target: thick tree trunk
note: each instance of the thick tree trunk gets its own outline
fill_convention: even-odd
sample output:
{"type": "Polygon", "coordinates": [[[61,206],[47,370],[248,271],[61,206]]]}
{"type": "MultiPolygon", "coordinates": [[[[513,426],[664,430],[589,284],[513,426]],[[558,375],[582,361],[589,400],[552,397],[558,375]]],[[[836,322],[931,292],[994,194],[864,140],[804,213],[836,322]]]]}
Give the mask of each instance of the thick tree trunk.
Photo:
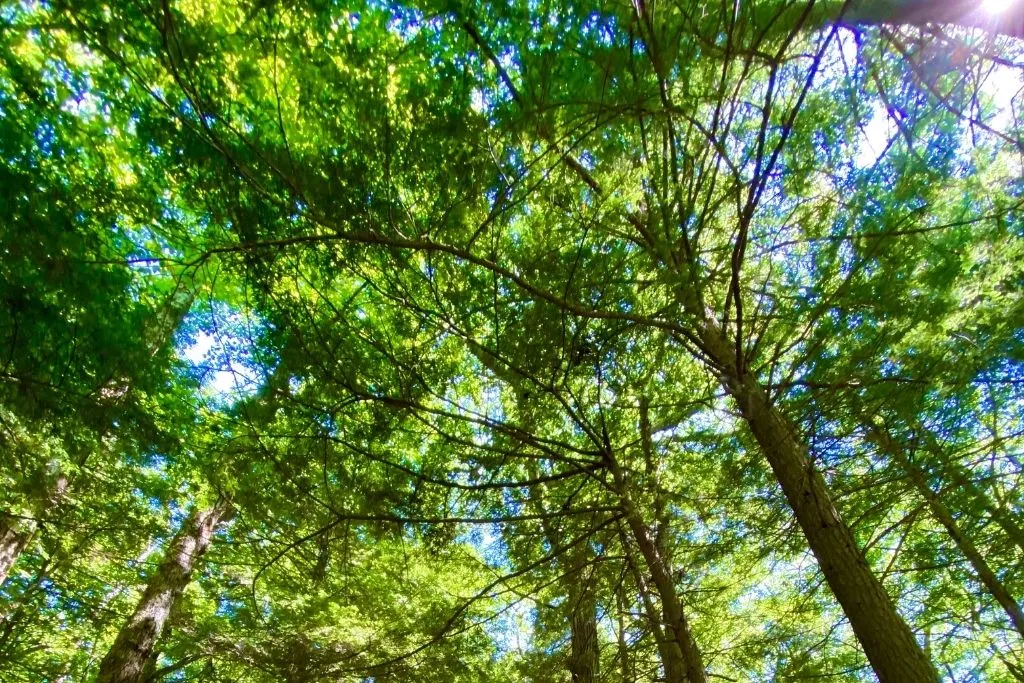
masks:
{"type": "Polygon", "coordinates": [[[774,473],[820,567],[829,586],[839,602],[881,683],[936,683],[937,673],[882,585],[874,575],[834,505],[824,479],[814,466],[793,425],[770,401],[766,392],[749,373],[741,372],[736,364],[736,349],[713,319],[707,317],[700,334],[704,349],[717,368],[724,388],[733,397],[774,473]]]}
{"type": "Polygon", "coordinates": [[[217,526],[229,516],[231,509],[229,504],[223,501],[209,509],[192,511],[169,546],[159,567],[148,583],[141,599],[131,617],[119,633],[113,645],[101,663],[96,683],[143,683],[146,666],[176,602],[188,584],[198,561],[208,548],[217,526]]]}
{"type": "Polygon", "coordinates": [[[883,24],[924,26],[930,24],[949,24],[1017,37],[1024,38],[1024,3],[1009,1],[1001,11],[985,9],[985,4],[979,0],[856,0],[850,4],[845,16],[853,24],[883,24]]]}
{"type": "Polygon", "coordinates": [[[944,528],[962,554],[967,558],[982,584],[1004,609],[1015,629],[1024,637],[1024,615],[1019,604],[996,575],[972,541],[962,531],[949,510],[932,489],[922,469],[908,457],[884,429],[870,424],[868,430],[869,437],[905,472],[919,493],[928,505],[933,516],[944,528]]]}
{"type": "Polygon", "coordinates": [[[586,559],[581,552],[573,559],[574,571],[570,578],[569,602],[571,611],[570,628],[570,655],[568,663],[572,683],[596,683],[598,673],[599,655],[597,625],[597,604],[585,571],[586,559]]]}

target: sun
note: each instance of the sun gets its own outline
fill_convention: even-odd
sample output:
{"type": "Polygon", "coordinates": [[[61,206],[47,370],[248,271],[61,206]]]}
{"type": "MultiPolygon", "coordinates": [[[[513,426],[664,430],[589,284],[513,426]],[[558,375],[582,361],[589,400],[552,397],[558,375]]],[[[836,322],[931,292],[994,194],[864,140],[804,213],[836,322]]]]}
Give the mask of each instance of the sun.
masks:
{"type": "Polygon", "coordinates": [[[980,4],[982,10],[989,14],[996,15],[1003,13],[1011,6],[1014,4],[1015,0],[983,0],[980,4]]]}

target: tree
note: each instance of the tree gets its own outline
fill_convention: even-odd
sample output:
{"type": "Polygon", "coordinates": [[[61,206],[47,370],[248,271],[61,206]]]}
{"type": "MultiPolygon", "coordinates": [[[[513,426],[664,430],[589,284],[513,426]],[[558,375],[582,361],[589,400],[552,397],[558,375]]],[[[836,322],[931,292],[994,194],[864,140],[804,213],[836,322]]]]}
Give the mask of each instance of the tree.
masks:
{"type": "MultiPolygon", "coordinates": [[[[45,449],[103,472],[70,482],[71,495],[49,495],[68,467],[4,469],[19,493],[5,509],[52,533],[30,553],[22,527],[0,529],[26,569],[2,596],[25,629],[0,634],[0,655],[46,677],[95,675],[97,662],[81,656],[63,669],[38,654],[49,643],[98,643],[110,653],[99,669],[110,677],[137,641],[131,675],[219,680],[600,680],[783,680],[812,677],[894,681],[1021,678],[1021,399],[1021,128],[1012,103],[991,81],[1020,85],[1017,9],[985,21],[958,3],[797,3],[771,1],[717,5],[559,2],[101,4],[90,1],[11,7],[2,110],[16,134],[4,160],[20,188],[53,187],[60,218],[36,255],[10,270],[12,282],[31,282],[37,265],[66,247],[73,286],[24,287],[35,314],[9,316],[18,386],[55,376],[67,299],[97,324],[70,356],[84,370],[67,381],[94,398],[3,396],[13,454],[45,449]],[[241,512],[206,571],[153,582],[123,631],[82,603],[124,613],[136,565],[103,555],[78,577],[71,548],[106,548],[117,535],[101,520],[134,514],[158,537],[159,508],[169,500],[194,500],[204,485],[226,493],[241,512]],[[163,619],[140,625],[154,600],[163,619]],[[206,371],[188,362],[204,344],[206,371]],[[69,163],[46,145],[51,130],[69,163]]],[[[55,212],[21,199],[11,215],[38,220],[55,212]]]]}
{"type": "Polygon", "coordinates": [[[176,603],[187,586],[198,563],[207,550],[219,525],[227,520],[231,511],[230,503],[222,500],[207,509],[194,509],[184,521],[168,547],[163,560],[148,581],[144,592],[133,614],[118,634],[110,650],[101,662],[97,680],[103,683],[139,683],[146,680],[146,669],[158,640],[176,603]]]}

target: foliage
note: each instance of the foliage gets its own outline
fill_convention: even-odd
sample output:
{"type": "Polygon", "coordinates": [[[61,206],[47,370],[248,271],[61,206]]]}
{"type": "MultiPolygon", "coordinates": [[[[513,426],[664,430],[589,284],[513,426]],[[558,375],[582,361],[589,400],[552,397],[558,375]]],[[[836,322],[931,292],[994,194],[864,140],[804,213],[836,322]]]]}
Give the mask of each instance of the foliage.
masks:
{"type": "Polygon", "coordinates": [[[673,677],[667,640],[689,631],[708,674],[722,680],[887,679],[839,585],[842,575],[815,536],[766,433],[785,433],[825,508],[943,679],[1024,681],[1024,628],[992,590],[994,580],[1019,606],[1023,591],[1024,249],[1021,120],[1007,89],[1024,89],[1024,49],[1010,37],[946,24],[870,23],[870,6],[843,17],[839,3],[413,2],[102,2],[0,3],[0,341],[0,542],[25,541],[0,592],[0,677],[5,681],[90,681],[189,513],[228,499],[234,510],[176,601],[147,667],[149,681],[654,681],[673,677]],[[582,661],[592,655],[598,673],[585,680],[582,661]]]}

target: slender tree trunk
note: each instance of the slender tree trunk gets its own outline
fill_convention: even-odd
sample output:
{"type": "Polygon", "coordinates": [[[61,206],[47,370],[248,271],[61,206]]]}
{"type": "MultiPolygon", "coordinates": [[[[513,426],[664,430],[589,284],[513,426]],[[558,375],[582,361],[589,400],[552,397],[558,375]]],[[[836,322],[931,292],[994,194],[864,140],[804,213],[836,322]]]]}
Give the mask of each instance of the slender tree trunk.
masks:
{"type": "Polygon", "coordinates": [[[1018,681],[1024,683],[1024,670],[1023,670],[1011,662],[1000,653],[999,656],[1000,659],[1017,682],[1018,681]]]}
{"type": "Polygon", "coordinates": [[[942,461],[942,471],[958,489],[967,493],[981,509],[985,510],[991,519],[1002,528],[1004,533],[1024,552],[1024,531],[1011,513],[1003,507],[993,502],[979,487],[965,467],[946,454],[932,432],[923,425],[919,423],[912,426],[915,430],[924,436],[927,449],[942,461]]]}
{"type": "Polygon", "coordinates": [[[935,683],[938,675],[908,626],[899,615],[892,600],[872,571],[834,505],[824,479],[816,469],[794,426],[770,401],[766,392],[749,373],[741,371],[736,362],[736,349],[715,321],[708,316],[701,331],[701,341],[719,373],[723,386],[733,398],[774,473],[820,567],[829,586],[839,602],[881,683],[935,683]]]}
{"type": "Polygon", "coordinates": [[[111,648],[101,663],[96,683],[142,683],[147,664],[175,604],[190,581],[194,568],[211,543],[214,532],[220,523],[228,518],[232,509],[227,502],[222,501],[210,509],[192,511],[170,544],[160,565],[149,581],[141,599],[134,612],[120,632],[111,648]]]}
{"type": "Polygon", "coordinates": [[[68,480],[65,476],[59,475],[43,501],[38,506],[36,519],[22,519],[0,512],[0,587],[5,583],[15,562],[28,545],[38,529],[38,520],[42,519],[51,511],[60,504],[67,492],[68,480]]]}
{"type": "MultiPolygon", "coordinates": [[[[567,556],[563,554],[555,560],[563,575],[561,581],[569,606],[570,648],[567,664],[572,683],[596,683],[599,663],[599,645],[597,629],[597,603],[587,570],[592,554],[589,543],[577,545],[567,556]]],[[[540,523],[546,538],[553,548],[560,545],[563,534],[542,516],[540,523]]],[[[538,487],[538,493],[530,498],[528,505],[538,513],[542,513],[546,489],[543,484],[538,487]]],[[[484,349],[470,347],[476,355],[492,365],[497,365],[484,349]]],[[[532,462],[529,469],[531,477],[540,477],[540,471],[537,462],[532,462]]],[[[527,415],[531,413],[520,395],[519,404],[522,412],[527,415]]],[[[532,432],[532,421],[528,419],[523,426],[532,432]]]]}
{"type": "Polygon", "coordinates": [[[591,599],[585,604],[578,604],[574,609],[571,625],[571,657],[569,666],[572,683],[593,683],[597,681],[599,658],[598,660],[596,606],[591,599]]]}
{"type": "Polygon", "coordinates": [[[700,651],[693,636],[674,582],[669,565],[661,553],[642,516],[629,496],[624,475],[613,458],[608,457],[609,465],[624,512],[626,521],[636,545],[644,559],[653,582],[661,600],[663,622],[666,628],[665,636],[670,648],[662,655],[668,681],[677,680],[679,675],[676,671],[681,663],[683,670],[683,679],[692,683],[706,683],[707,679],[700,651]]]}
{"type": "Polygon", "coordinates": [[[993,502],[978,486],[960,465],[951,463],[948,472],[954,484],[959,488],[968,492],[977,504],[986,511],[991,519],[1002,528],[1004,532],[1018,548],[1024,551],[1024,531],[1010,513],[1004,508],[993,502]]]}
{"type": "Polygon", "coordinates": [[[649,588],[644,574],[633,559],[631,543],[625,531],[620,529],[623,548],[628,566],[636,581],[640,596],[651,630],[656,642],[659,656],[664,672],[663,683],[686,683],[687,679],[685,663],[683,659],[683,653],[676,640],[665,632],[663,614],[658,611],[651,597],[653,593],[649,588]]]}
{"type": "Polygon", "coordinates": [[[617,638],[618,652],[623,683],[631,683],[635,680],[630,663],[630,654],[627,639],[626,623],[625,619],[626,607],[626,600],[624,599],[621,581],[616,590],[617,624],[617,638]]]}
{"type": "Polygon", "coordinates": [[[661,600],[663,621],[667,628],[666,635],[679,649],[685,672],[685,679],[691,683],[706,683],[707,680],[701,654],[694,638],[680,600],[669,568],[659,553],[647,527],[641,522],[637,524],[636,516],[627,513],[627,521],[639,550],[645,560],[653,582],[661,600]]]}
{"type": "Polygon", "coordinates": [[[3,514],[0,517],[0,586],[5,582],[14,564],[27,545],[34,530],[34,524],[27,520],[22,520],[3,514]]]}
{"type": "MultiPolygon", "coordinates": [[[[570,650],[567,660],[567,666],[573,683],[595,683],[598,677],[599,647],[597,629],[597,604],[587,571],[590,555],[588,544],[584,544],[572,550],[568,557],[562,555],[555,561],[563,575],[560,583],[564,588],[569,610],[570,650]]],[[[541,523],[544,533],[552,547],[558,547],[561,537],[557,529],[553,528],[548,520],[542,518],[541,523]]],[[[543,493],[530,501],[531,507],[538,512],[542,512],[543,493]]]]}
{"type": "Polygon", "coordinates": [[[899,445],[895,443],[887,431],[875,425],[868,425],[868,436],[905,472],[921,496],[926,501],[933,516],[945,529],[960,551],[968,559],[980,581],[1006,612],[1015,629],[1024,637],[1024,612],[1004,584],[1000,581],[972,541],[962,531],[949,510],[930,486],[924,471],[905,454],[899,445]]]}

